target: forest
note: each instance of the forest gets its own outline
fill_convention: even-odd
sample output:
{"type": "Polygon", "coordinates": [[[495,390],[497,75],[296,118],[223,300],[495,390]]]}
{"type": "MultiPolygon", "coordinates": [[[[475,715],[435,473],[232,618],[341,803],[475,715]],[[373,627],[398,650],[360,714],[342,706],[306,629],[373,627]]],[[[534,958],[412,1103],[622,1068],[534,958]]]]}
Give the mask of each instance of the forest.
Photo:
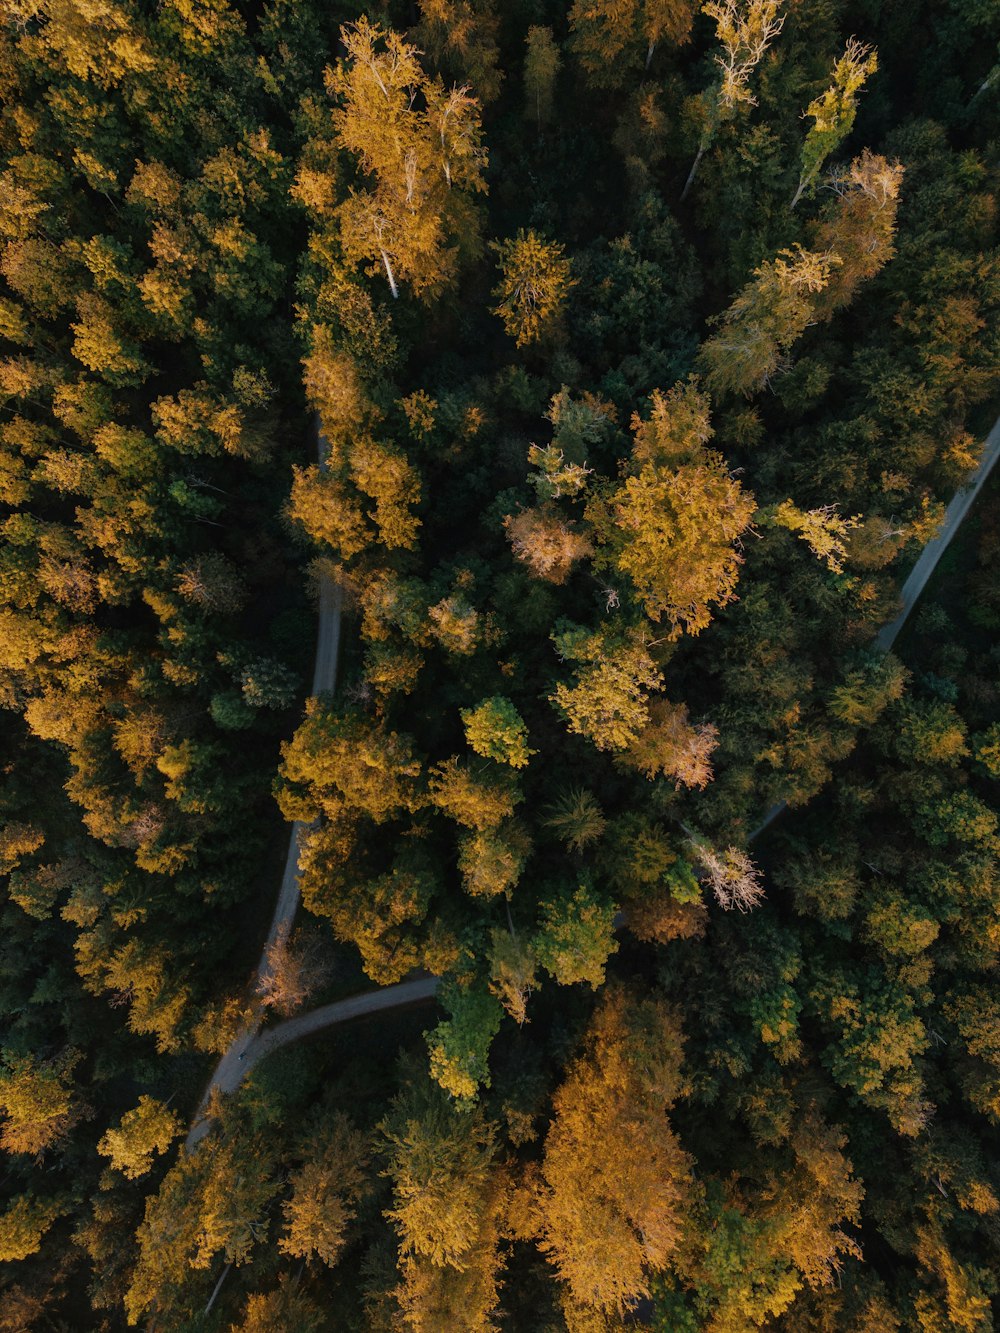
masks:
{"type": "Polygon", "coordinates": [[[0,0],[0,1333],[678,1333],[989,1333],[1000,1320],[1000,474],[985,483],[897,639],[885,646],[904,581],[977,466],[1000,406],[1000,6],[992,0],[223,0],[0,0]],[[289,1019],[415,979],[423,997],[279,1041],[289,1019]]]}

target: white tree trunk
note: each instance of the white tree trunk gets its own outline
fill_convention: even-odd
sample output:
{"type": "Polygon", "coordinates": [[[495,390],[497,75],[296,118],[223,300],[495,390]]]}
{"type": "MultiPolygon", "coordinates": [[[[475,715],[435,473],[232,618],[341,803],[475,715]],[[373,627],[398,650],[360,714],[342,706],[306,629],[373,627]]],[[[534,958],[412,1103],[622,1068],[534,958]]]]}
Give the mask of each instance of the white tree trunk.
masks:
{"type": "Polygon", "coordinates": [[[386,250],[382,249],[380,251],[386,272],[393,298],[398,299],[399,293],[394,274],[386,250]]]}
{"type": "Polygon", "coordinates": [[[699,148],[680,198],[682,202],[687,196],[694,180],[699,166],[705,150],[703,145],[699,148]]]}

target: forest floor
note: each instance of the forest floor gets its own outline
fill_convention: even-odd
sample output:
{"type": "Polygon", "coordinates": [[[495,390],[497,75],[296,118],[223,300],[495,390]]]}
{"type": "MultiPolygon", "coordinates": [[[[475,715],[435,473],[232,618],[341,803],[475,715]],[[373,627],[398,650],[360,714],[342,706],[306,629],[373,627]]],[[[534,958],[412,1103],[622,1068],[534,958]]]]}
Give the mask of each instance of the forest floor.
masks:
{"type": "MultiPolygon", "coordinates": [[[[254,1065],[272,1051],[330,1026],[381,1011],[399,1008],[433,998],[440,983],[436,977],[422,977],[348,997],[290,1019],[261,1034],[262,1018],[235,1038],[216,1066],[184,1145],[191,1150],[209,1130],[213,1121],[206,1113],[213,1094],[231,1094],[254,1065]]],[[[938,534],[927,542],[900,591],[898,615],[880,630],[874,643],[885,652],[891,648],[944,553],[970,511],[1000,455],[1000,417],[988,433],[979,466],[957,490],[948,505],[938,534]]],[[[335,689],[341,618],[341,590],[326,579],[320,585],[319,621],[313,695],[335,689]]],[[[296,823],[292,830],[284,875],[269,934],[259,961],[255,981],[255,992],[266,979],[272,947],[290,932],[299,900],[298,877],[299,839],[306,826],[296,823]]],[[[787,808],[783,802],[773,808],[748,839],[754,840],[787,808]]],[[[317,432],[321,466],[327,445],[321,433],[317,432]]]]}

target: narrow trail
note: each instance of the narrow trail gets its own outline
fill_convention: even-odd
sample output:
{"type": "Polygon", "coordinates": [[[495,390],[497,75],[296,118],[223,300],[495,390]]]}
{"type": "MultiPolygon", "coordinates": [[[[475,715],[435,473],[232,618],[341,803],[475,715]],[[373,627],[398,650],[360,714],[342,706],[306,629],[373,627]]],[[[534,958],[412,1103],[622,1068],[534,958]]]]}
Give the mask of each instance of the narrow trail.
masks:
{"type": "MultiPolygon", "coordinates": [[[[205,1115],[212,1093],[230,1094],[257,1063],[273,1051],[334,1024],[432,999],[438,990],[439,978],[423,977],[348,997],[291,1019],[261,1033],[262,1019],[238,1036],[217,1064],[184,1145],[190,1150],[208,1132],[213,1121],[205,1115]]],[[[974,503],[1000,455],[1000,417],[988,434],[978,467],[957,490],[946,510],[941,530],[926,545],[899,593],[900,613],[879,631],[874,644],[887,653],[891,648],[944,553],[974,503]]],[[[334,690],[341,621],[341,589],[325,581],[321,584],[318,639],[312,694],[334,690]]],[[[293,827],[283,880],[268,938],[257,969],[256,984],[266,977],[268,950],[291,925],[299,902],[298,877],[299,839],[306,826],[296,823],[293,827]]],[[[783,801],[771,809],[747,840],[752,842],[788,808],[783,801]]],[[[326,443],[317,429],[321,466],[325,457],[326,443]]]]}

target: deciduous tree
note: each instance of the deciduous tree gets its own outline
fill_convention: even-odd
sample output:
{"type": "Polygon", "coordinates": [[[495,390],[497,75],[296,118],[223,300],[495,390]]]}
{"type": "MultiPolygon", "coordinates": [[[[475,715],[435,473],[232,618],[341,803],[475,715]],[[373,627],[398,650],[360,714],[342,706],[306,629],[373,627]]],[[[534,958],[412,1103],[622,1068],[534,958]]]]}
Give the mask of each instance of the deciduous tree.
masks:
{"type": "Polygon", "coordinates": [[[166,1153],[181,1130],[180,1118],[164,1103],[147,1095],[141,1095],[137,1107],[124,1115],[118,1127],[108,1130],[98,1144],[98,1152],[108,1157],[113,1168],[122,1172],[128,1180],[137,1179],[152,1170],[154,1156],[166,1153]]]}
{"type": "Polygon", "coordinates": [[[536,342],[554,332],[558,328],[568,295],[575,283],[562,245],[546,241],[535,231],[521,229],[515,237],[495,245],[502,278],[493,293],[498,302],[493,312],[501,317],[506,331],[520,347],[536,342]]]}
{"type": "Polygon", "coordinates": [[[483,190],[486,153],[481,140],[478,104],[467,89],[456,88],[446,93],[439,81],[431,81],[420,67],[417,48],[364,18],[340,31],[349,59],[327,75],[328,90],[340,100],[334,119],[339,146],[357,155],[362,171],[371,179],[371,188],[351,191],[340,207],[341,241],[350,260],[372,260],[371,272],[383,265],[394,297],[398,296],[398,280],[408,280],[417,293],[439,291],[455,275],[455,242],[467,243],[473,216],[461,195],[483,190]]]}
{"type": "Polygon", "coordinates": [[[678,1019],[662,1004],[617,988],[606,991],[591,1021],[585,1054],[572,1064],[554,1099],[554,1116],[546,1138],[540,1200],[542,1248],[577,1304],[604,1316],[624,1316],[638,1298],[648,1293],[648,1274],[666,1266],[681,1236],[685,1200],[690,1188],[691,1165],[665,1115],[682,1090],[682,1039],[678,1019]]]}
{"type": "Polygon", "coordinates": [[[337,1112],[324,1121],[322,1126],[304,1145],[304,1164],[290,1177],[291,1193],[282,1206],[285,1225],[277,1246],[282,1252],[296,1258],[310,1259],[314,1256],[328,1266],[336,1265],[346,1240],[346,1233],[367,1186],[368,1144],[343,1113],[337,1112]]]}
{"type": "Polygon", "coordinates": [[[793,210],[804,192],[812,189],[826,158],[850,133],[856,116],[857,95],[867,78],[878,70],[877,54],[871,48],[852,37],[848,41],[844,53],[834,64],[831,85],[822,95],[811,102],[805,113],[815,121],[808,132],[802,148],[802,168],[797,188],[791,204],[793,210]]]}

